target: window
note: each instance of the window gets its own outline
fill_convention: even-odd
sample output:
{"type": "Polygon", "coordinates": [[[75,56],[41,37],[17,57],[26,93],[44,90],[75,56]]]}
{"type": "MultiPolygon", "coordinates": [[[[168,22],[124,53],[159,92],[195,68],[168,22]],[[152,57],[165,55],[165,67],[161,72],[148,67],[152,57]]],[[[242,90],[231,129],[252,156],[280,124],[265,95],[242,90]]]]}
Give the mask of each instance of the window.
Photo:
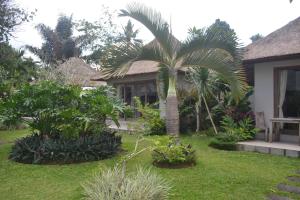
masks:
{"type": "Polygon", "coordinates": [[[284,117],[300,117],[300,70],[292,69],[294,70],[287,70],[287,82],[285,98],[283,106],[283,111],[284,117]]]}

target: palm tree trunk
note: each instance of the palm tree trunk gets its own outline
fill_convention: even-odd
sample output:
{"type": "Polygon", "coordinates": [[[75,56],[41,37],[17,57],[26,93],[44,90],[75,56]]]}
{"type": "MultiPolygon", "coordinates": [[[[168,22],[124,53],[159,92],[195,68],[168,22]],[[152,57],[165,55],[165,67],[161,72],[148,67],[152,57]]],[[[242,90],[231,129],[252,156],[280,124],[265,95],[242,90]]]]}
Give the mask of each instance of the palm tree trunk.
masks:
{"type": "Polygon", "coordinates": [[[169,85],[168,92],[166,100],[166,124],[167,134],[177,136],[179,135],[179,120],[178,101],[176,91],[177,73],[178,72],[174,70],[170,70],[169,77],[169,85]]]}
{"type": "Polygon", "coordinates": [[[159,105],[160,117],[161,119],[165,119],[166,117],[166,100],[160,97],[159,98],[159,105]]]}
{"type": "Polygon", "coordinates": [[[200,130],[201,112],[201,98],[199,98],[199,99],[196,103],[195,105],[196,109],[196,117],[197,123],[196,121],[197,125],[196,128],[196,132],[199,132],[200,130]]]}
{"type": "Polygon", "coordinates": [[[202,94],[202,98],[203,100],[207,111],[211,122],[214,130],[217,135],[218,133],[216,127],[211,115],[208,105],[204,96],[202,94]]]}
{"type": "Polygon", "coordinates": [[[156,85],[157,93],[159,101],[159,105],[160,117],[161,119],[165,119],[166,115],[166,95],[164,91],[165,85],[164,80],[163,80],[159,77],[159,73],[156,79],[156,85]]]}

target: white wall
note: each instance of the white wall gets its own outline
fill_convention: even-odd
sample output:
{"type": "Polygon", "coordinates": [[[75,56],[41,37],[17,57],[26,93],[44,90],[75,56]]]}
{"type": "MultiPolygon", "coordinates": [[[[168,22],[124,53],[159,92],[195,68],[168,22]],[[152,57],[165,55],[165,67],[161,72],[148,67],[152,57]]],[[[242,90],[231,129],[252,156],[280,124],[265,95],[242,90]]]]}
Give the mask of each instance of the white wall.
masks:
{"type": "Polygon", "coordinates": [[[254,65],[254,78],[255,82],[254,93],[254,102],[255,112],[264,112],[267,124],[269,127],[270,119],[271,118],[272,118],[274,114],[274,85],[273,76],[274,70],[272,69],[279,67],[296,66],[296,65],[300,66],[300,59],[296,59],[294,60],[278,61],[274,62],[258,63],[254,65]]]}

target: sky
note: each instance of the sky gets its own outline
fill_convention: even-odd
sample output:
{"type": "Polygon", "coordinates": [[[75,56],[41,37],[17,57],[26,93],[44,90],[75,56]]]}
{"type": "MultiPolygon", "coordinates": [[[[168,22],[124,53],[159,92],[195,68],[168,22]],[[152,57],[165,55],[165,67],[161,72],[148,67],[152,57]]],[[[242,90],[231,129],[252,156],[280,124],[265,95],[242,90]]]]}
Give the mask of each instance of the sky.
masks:
{"type": "MultiPolygon", "coordinates": [[[[287,0],[179,0],[139,0],[135,2],[140,2],[161,12],[164,18],[171,23],[173,33],[179,40],[184,40],[187,35],[188,28],[193,27],[201,28],[209,26],[218,18],[228,23],[236,32],[241,41],[245,46],[251,42],[249,38],[254,34],[259,33],[265,36],[300,16],[300,0],[295,0],[291,3],[287,0]]],[[[14,47],[19,48],[27,44],[35,46],[40,46],[43,41],[34,27],[39,23],[43,23],[54,28],[56,24],[58,16],[61,14],[72,15],[75,20],[83,19],[94,21],[100,18],[102,5],[108,6],[112,10],[118,11],[125,8],[128,3],[133,2],[130,0],[15,0],[21,7],[30,10],[37,9],[37,13],[31,22],[23,24],[17,30],[15,34],[15,38],[10,41],[14,47]]],[[[147,42],[153,38],[150,32],[140,24],[134,21],[135,25],[140,31],[139,37],[147,42]]],[[[127,22],[128,18],[121,18],[117,17],[114,21],[116,24],[123,25],[127,22]]]]}

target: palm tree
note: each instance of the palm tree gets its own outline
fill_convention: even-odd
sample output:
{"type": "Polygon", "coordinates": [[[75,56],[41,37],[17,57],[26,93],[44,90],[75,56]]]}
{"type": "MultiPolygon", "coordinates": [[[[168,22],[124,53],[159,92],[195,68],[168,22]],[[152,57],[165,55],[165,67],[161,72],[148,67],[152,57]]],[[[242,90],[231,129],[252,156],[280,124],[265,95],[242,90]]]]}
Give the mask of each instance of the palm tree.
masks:
{"type": "Polygon", "coordinates": [[[195,106],[196,106],[197,116],[197,130],[195,131],[199,131],[200,123],[200,118],[202,102],[203,102],[209,118],[213,127],[215,134],[217,134],[218,133],[214,122],[208,105],[207,100],[208,97],[212,97],[217,101],[218,101],[218,97],[216,95],[217,91],[220,89],[219,84],[220,86],[220,82],[218,76],[215,72],[210,70],[206,68],[190,68],[188,72],[188,78],[194,85],[196,89],[198,97],[198,100],[195,106]]]}
{"type": "Polygon", "coordinates": [[[130,43],[134,43],[141,44],[143,43],[141,39],[137,39],[137,36],[139,32],[139,30],[134,30],[134,26],[132,22],[130,21],[132,20],[128,20],[128,21],[125,27],[123,27],[123,34],[120,36],[119,41],[124,41],[130,44],[130,43]]]}
{"type": "Polygon", "coordinates": [[[190,37],[181,43],[172,35],[170,27],[166,21],[162,17],[160,13],[139,3],[132,3],[127,6],[126,10],[121,10],[120,16],[125,16],[133,18],[143,24],[154,35],[155,40],[139,49],[131,49],[137,53],[133,53],[124,55],[124,60],[120,59],[113,64],[119,64],[118,67],[111,65],[112,70],[109,72],[110,76],[121,76],[127,72],[133,62],[139,60],[148,60],[158,62],[161,71],[167,71],[168,85],[166,100],[166,126],[168,134],[177,135],[179,132],[179,118],[177,94],[177,76],[178,70],[191,67],[196,68],[207,68],[215,71],[228,79],[232,93],[236,99],[243,93],[246,85],[243,71],[239,68],[240,53],[238,47],[238,43],[227,42],[226,37],[231,38],[234,36],[228,34],[226,35],[221,34],[217,29],[214,31],[201,31],[198,37],[190,37]]]}
{"type": "Polygon", "coordinates": [[[57,65],[59,61],[64,61],[71,57],[78,57],[81,52],[77,46],[75,38],[73,36],[73,25],[72,16],[68,17],[62,14],[57,20],[57,24],[54,30],[48,26],[44,24],[38,24],[36,27],[42,37],[44,41],[41,48],[31,46],[27,45],[27,49],[38,57],[44,64],[49,65],[57,65]]]}

